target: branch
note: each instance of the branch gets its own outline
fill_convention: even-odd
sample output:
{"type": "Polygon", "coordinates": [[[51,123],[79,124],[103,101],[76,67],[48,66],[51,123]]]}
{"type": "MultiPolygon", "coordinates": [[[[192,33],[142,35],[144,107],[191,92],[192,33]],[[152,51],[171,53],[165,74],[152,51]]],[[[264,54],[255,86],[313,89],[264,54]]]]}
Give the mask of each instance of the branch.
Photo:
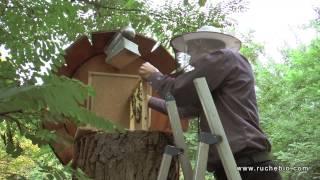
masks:
{"type": "Polygon", "coordinates": [[[154,12],[148,12],[140,9],[136,9],[120,8],[108,6],[106,6],[96,2],[91,2],[88,0],[78,0],[78,2],[83,2],[87,4],[92,5],[97,9],[101,8],[113,10],[127,12],[131,12],[142,13],[149,14],[155,17],[156,17],[169,21],[175,22],[175,20],[165,17],[161,14],[154,12]]]}
{"type": "Polygon", "coordinates": [[[22,134],[22,130],[20,122],[18,121],[19,120],[9,115],[3,115],[5,118],[10,119],[15,122],[19,130],[20,134],[22,134]]]}
{"type": "Polygon", "coordinates": [[[0,74],[0,79],[5,80],[14,80],[14,79],[1,75],[0,74]]]}
{"type": "MultiPolygon", "coordinates": [[[[25,132],[29,133],[34,131],[35,130],[31,128],[26,126],[24,123],[20,123],[19,121],[20,120],[15,117],[13,117],[9,115],[4,115],[2,116],[6,119],[12,120],[15,124],[16,123],[17,126],[19,130],[20,134],[25,136],[25,132]]],[[[35,126],[38,126],[34,124],[32,124],[35,126]]]]}
{"type": "Polygon", "coordinates": [[[7,116],[8,114],[17,113],[21,113],[24,111],[20,110],[16,110],[12,111],[2,112],[1,111],[0,116],[7,116]]]}

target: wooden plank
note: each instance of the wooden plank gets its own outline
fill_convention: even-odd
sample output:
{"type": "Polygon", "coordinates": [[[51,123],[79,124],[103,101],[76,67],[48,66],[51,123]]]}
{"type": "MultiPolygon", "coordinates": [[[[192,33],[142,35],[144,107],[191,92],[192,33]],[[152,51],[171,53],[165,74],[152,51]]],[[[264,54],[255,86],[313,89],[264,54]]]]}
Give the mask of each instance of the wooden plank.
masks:
{"type": "Polygon", "coordinates": [[[115,33],[115,31],[111,31],[109,32],[93,32],[91,38],[92,36],[92,44],[94,51],[96,54],[100,54],[104,53],[104,47],[111,42],[113,37],[114,37],[115,33]]]}
{"type": "Polygon", "coordinates": [[[198,94],[205,114],[212,134],[219,135],[222,137],[222,142],[216,145],[220,159],[221,159],[223,166],[227,176],[228,180],[241,180],[241,177],[238,170],[237,171],[237,166],[233,155],[229,144],[223,127],[217,110],[215,105],[210,91],[207,82],[205,78],[198,78],[194,80],[194,83],[198,94]]]}
{"type": "Polygon", "coordinates": [[[142,129],[147,130],[149,130],[151,125],[151,110],[148,106],[148,98],[147,96],[152,94],[152,89],[150,85],[147,84],[149,83],[143,82],[143,87],[144,91],[143,96],[144,100],[142,112],[145,116],[142,118],[144,118],[141,123],[142,129]]]}
{"type": "Polygon", "coordinates": [[[173,71],[176,67],[176,62],[174,58],[170,54],[163,46],[160,46],[152,52],[151,51],[154,45],[158,42],[154,40],[140,35],[137,35],[133,42],[137,43],[139,46],[139,50],[141,55],[141,59],[145,59],[144,60],[149,62],[159,69],[162,73],[167,74],[168,74],[173,71]]]}
{"type": "MultiPolygon", "coordinates": [[[[160,71],[166,74],[167,74],[173,71],[176,67],[176,63],[174,59],[166,49],[162,46],[158,47],[153,53],[151,53],[152,47],[158,42],[150,38],[137,34],[133,42],[138,44],[139,51],[141,55],[141,59],[148,61],[152,64],[156,66],[160,71]]],[[[111,31],[109,32],[96,32],[92,33],[92,44],[95,54],[97,54],[104,53],[103,48],[111,42],[116,32],[117,31],[111,31]]]]}
{"type": "Polygon", "coordinates": [[[68,68],[68,72],[75,72],[77,69],[79,67],[87,60],[94,55],[93,49],[87,37],[88,36],[82,36],[76,40],[72,45],[65,50],[65,60],[68,68]]]}

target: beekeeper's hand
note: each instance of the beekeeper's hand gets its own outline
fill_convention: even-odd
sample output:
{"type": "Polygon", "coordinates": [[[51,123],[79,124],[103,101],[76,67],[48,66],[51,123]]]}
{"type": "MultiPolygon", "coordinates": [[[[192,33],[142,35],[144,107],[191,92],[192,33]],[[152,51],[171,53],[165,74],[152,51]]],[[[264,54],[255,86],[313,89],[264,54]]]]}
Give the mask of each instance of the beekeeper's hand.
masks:
{"type": "Polygon", "coordinates": [[[147,79],[151,74],[155,72],[159,72],[159,70],[151,64],[148,62],[146,62],[142,64],[139,69],[139,74],[143,79],[147,79]]]}

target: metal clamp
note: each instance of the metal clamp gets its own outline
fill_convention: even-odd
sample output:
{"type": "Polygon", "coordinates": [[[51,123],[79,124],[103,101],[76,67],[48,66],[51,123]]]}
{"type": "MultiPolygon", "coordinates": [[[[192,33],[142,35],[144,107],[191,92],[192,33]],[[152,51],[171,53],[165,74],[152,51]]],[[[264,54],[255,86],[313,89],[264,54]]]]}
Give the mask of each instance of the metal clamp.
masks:
{"type": "Polygon", "coordinates": [[[185,151],[183,149],[175,147],[176,146],[167,145],[165,148],[165,149],[164,153],[172,156],[176,156],[181,154],[185,151]]]}
{"type": "Polygon", "coordinates": [[[218,135],[214,135],[210,133],[206,132],[201,132],[199,135],[199,141],[203,143],[211,145],[220,143],[222,141],[222,137],[218,135]]]}

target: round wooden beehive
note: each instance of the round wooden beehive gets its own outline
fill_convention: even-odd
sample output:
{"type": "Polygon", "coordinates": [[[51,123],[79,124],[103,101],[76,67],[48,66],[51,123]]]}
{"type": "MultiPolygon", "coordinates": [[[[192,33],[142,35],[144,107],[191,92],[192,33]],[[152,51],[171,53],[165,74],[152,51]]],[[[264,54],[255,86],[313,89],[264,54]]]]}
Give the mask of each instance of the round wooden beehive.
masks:
{"type": "MultiPolygon", "coordinates": [[[[138,45],[141,56],[141,58],[123,69],[118,69],[110,65],[105,62],[106,54],[104,53],[104,49],[112,40],[116,32],[99,32],[95,33],[92,33],[91,44],[86,36],[82,36],[69,47],[66,50],[66,54],[65,58],[66,62],[66,66],[60,68],[58,74],[77,79],[88,85],[89,76],[90,72],[107,73],[129,75],[138,75],[138,69],[143,62],[148,61],[156,67],[163,73],[165,74],[169,73],[175,69],[176,64],[172,56],[161,46],[151,53],[150,53],[152,48],[157,42],[153,40],[137,34],[133,42],[138,45]]],[[[150,130],[165,130],[168,126],[168,121],[167,117],[155,111],[152,111],[151,116],[151,121],[150,130]]],[[[126,87],[119,88],[118,96],[121,96],[126,87]]],[[[154,91],[152,95],[157,95],[154,91]]],[[[107,102],[105,106],[109,106],[107,102]]]]}
{"type": "MultiPolygon", "coordinates": [[[[116,32],[94,32],[91,36],[91,40],[90,42],[87,36],[82,36],[75,41],[72,45],[65,50],[65,60],[66,64],[58,70],[58,74],[79,80],[86,84],[89,84],[90,75],[95,74],[127,76],[137,76],[140,65],[145,62],[149,62],[159,69],[163,74],[167,74],[173,71],[176,67],[176,63],[173,57],[161,46],[156,49],[152,52],[151,51],[156,42],[156,41],[141,35],[136,35],[132,41],[137,44],[141,55],[139,59],[122,69],[118,69],[105,62],[106,55],[104,51],[105,47],[111,42],[116,32]]],[[[166,132],[170,131],[170,124],[167,116],[153,110],[150,110],[150,121],[147,130],[150,131],[162,131],[166,132]]],[[[55,124],[45,123],[44,127],[50,130],[55,130],[62,137],[67,136],[75,138],[76,132],[80,130],[75,124],[70,121],[66,120],[65,123],[55,124]]],[[[57,143],[51,144],[57,156],[63,164],[67,164],[73,157],[73,144],[66,145],[57,143]]],[[[119,88],[119,94],[126,94],[125,88],[119,88]]],[[[188,124],[186,120],[182,124],[184,129],[187,129],[188,124]]],[[[152,91],[152,96],[158,96],[156,92],[152,91]]],[[[111,104],[110,102],[106,102],[106,107],[111,104]]],[[[102,87],[99,89],[108,88],[108,86],[102,87]]],[[[100,105],[97,107],[104,107],[100,105]]]]}

